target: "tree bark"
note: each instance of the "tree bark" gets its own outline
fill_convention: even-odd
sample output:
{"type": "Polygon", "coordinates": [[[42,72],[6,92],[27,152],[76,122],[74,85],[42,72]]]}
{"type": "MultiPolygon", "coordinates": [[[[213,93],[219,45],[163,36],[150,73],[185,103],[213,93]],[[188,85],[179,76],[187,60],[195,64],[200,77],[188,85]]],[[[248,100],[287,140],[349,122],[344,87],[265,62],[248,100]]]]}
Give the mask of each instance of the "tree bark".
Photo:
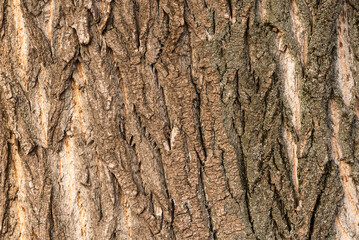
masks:
{"type": "Polygon", "coordinates": [[[359,72],[359,2],[355,0],[152,0],[0,0],[0,239],[272,239],[359,239],[359,72]]]}

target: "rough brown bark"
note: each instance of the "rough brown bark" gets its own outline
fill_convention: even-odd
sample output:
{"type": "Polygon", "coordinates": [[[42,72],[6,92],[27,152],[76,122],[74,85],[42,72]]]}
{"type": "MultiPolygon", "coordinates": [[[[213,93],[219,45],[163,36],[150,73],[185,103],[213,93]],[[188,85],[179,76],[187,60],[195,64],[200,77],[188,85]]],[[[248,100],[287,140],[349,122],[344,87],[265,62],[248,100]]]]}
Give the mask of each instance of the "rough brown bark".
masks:
{"type": "Polygon", "coordinates": [[[354,0],[146,0],[0,0],[0,239],[359,239],[358,189],[359,183],[359,99],[359,2],[354,0]]]}

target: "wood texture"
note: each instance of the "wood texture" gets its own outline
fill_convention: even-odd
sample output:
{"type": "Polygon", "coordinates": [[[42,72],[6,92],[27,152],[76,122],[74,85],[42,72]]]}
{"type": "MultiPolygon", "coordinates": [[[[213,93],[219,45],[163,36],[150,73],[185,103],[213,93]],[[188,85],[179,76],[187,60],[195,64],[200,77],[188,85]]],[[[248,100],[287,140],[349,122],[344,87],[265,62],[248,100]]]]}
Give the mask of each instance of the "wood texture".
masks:
{"type": "Polygon", "coordinates": [[[0,0],[0,239],[265,239],[359,239],[359,160],[359,73],[359,2],[353,0],[117,0],[0,0]]]}

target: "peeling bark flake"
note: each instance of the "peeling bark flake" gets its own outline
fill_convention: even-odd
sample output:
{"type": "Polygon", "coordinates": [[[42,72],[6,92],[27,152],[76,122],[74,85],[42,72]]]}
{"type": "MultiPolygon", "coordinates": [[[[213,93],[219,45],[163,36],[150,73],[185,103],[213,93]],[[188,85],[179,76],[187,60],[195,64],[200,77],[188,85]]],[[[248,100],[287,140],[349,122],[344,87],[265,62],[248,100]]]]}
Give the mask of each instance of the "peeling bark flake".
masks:
{"type": "Polygon", "coordinates": [[[16,203],[17,214],[18,214],[17,218],[20,237],[20,240],[25,240],[29,238],[27,231],[26,222],[26,208],[24,203],[25,203],[27,197],[26,194],[25,181],[24,176],[24,172],[21,158],[20,157],[18,151],[18,147],[16,146],[16,142],[15,135],[13,135],[10,141],[12,145],[11,146],[11,156],[14,162],[16,180],[16,184],[18,189],[16,203]]]}
{"type": "Polygon", "coordinates": [[[22,10],[21,4],[21,0],[13,0],[12,3],[12,8],[14,16],[14,21],[16,34],[17,44],[19,51],[18,61],[22,74],[21,72],[24,83],[25,87],[27,83],[27,78],[26,74],[27,68],[28,44],[28,38],[26,30],[25,21],[22,10]]]}
{"type": "Polygon", "coordinates": [[[331,109],[333,122],[333,126],[334,132],[332,137],[332,141],[333,155],[335,162],[339,167],[340,179],[344,190],[344,194],[343,205],[339,210],[336,219],[336,224],[337,234],[345,239],[349,234],[349,239],[353,239],[357,236],[359,236],[359,231],[358,227],[359,221],[358,202],[358,198],[355,185],[352,178],[350,166],[342,160],[342,153],[341,148],[338,142],[339,137],[339,133],[340,119],[336,110],[333,102],[331,104],[331,109]]]}
{"type": "Polygon", "coordinates": [[[338,20],[338,24],[337,28],[338,34],[337,45],[338,43],[337,51],[338,61],[337,59],[336,68],[337,70],[339,87],[342,93],[344,102],[348,107],[351,103],[352,97],[353,97],[354,81],[353,74],[356,70],[356,67],[354,63],[354,57],[351,48],[350,42],[348,21],[347,17],[348,7],[345,1],[340,12],[338,20]]]}

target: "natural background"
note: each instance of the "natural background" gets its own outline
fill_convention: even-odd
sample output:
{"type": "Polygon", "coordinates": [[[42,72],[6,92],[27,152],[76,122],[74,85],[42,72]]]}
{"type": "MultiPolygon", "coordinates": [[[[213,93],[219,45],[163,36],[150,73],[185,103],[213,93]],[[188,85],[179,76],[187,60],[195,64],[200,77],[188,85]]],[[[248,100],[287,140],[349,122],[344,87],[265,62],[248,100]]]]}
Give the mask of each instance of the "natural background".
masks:
{"type": "Polygon", "coordinates": [[[359,1],[352,0],[0,0],[0,239],[75,239],[329,239],[359,239],[359,120],[359,1]]]}

